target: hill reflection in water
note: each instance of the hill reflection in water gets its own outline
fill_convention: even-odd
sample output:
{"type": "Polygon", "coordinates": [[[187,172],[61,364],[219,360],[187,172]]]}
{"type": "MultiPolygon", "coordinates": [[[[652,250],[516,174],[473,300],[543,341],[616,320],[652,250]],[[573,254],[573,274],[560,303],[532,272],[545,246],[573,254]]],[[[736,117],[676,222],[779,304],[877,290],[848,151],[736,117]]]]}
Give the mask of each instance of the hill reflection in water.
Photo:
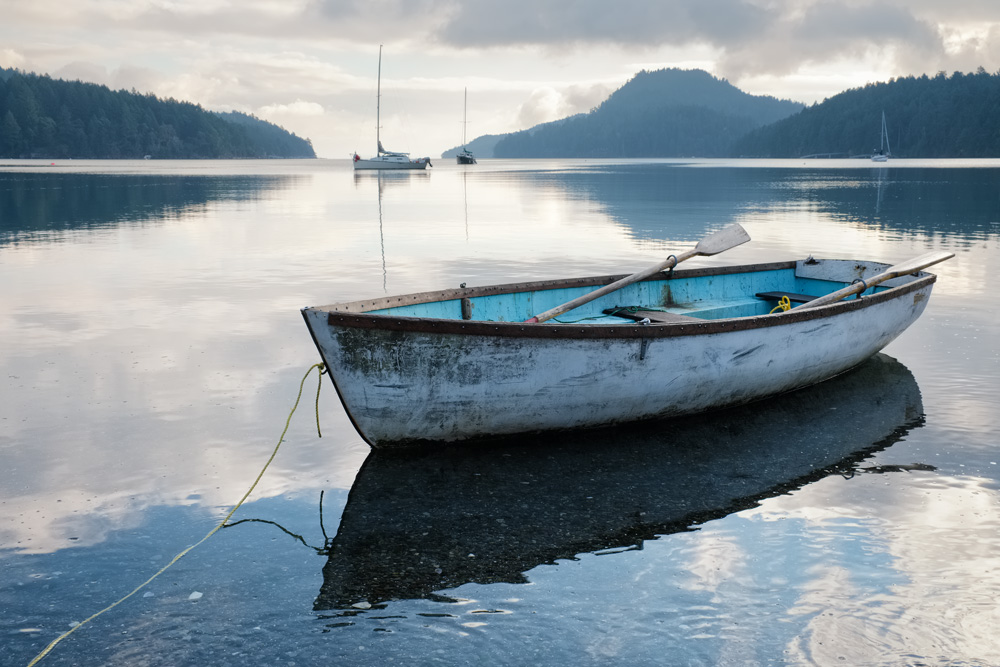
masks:
{"type": "Polygon", "coordinates": [[[769,218],[790,210],[820,212],[837,221],[896,234],[924,233],[965,238],[983,238],[996,232],[997,188],[996,173],[988,169],[959,170],[939,167],[874,168],[862,161],[848,161],[850,168],[825,168],[825,161],[814,161],[816,167],[786,166],[728,166],[725,160],[692,167],[679,163],[647,164],[612,163],[590,165],[573,170],[546,172],[512,172],[509,177],[531,186],[559,188],[570,199],[596,202],[611,219],[627,227],[637,240],[698,240],[707,221],[720,225],[745,221],[747,216],[769,218]]]}
{"type": "Polygon", "coordinates": [[[50,241],[62,234],[146,222],[159,224],[219,201],[250,200],[268,191],[290,188],[296,181],[295,176],[245,175],[117,174],[69,173],[9,174],[0,172],[0,247],[35,240],[50,241]]]}
{"type": "Polygon", "coordinates": [[[391,452],[371,451],[352,487],[337,533],[330,545],[315,610],[346,608],[364,602],[375,605],[392,599],[449,599],[438,592],[468,583],[527,582],[526,572],[539,565],[591,552],[642,548],[643,542],[757,505],[763,499],[788,492],[830,474],[853,474],[863,459],[895,443],[923,421],[919,388],[908,369],[888,356],[878,355],[853,371],[819,385],[737,409],[678,420],[535,439],[524,438],[500,446],[391,452]]]}

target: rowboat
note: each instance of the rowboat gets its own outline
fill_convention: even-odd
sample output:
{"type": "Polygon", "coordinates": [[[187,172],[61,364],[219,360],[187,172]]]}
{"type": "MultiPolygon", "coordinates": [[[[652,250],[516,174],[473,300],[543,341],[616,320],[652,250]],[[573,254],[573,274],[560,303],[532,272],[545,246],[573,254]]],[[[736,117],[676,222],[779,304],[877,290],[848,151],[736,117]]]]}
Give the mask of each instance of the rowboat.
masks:
{"type": "Polygon", "coordinates": [[[678,263],[696,255],[712,255],[749,240],[744,230],[735,224],[702,239],[696,247],[629,276],[606,276],[452,289],[303,308],[303,316],[342,403],[357,431],[373,448],[488,440],[521,434],[596,427],[689,414],[743,404],[824,381],[866,361],[902,333],[925,310],[936,275],[921,270],[954,255],[938,251],[892,266],[874,261],[812,258],[761,264],[674,270],[678,263]]]}
{"type": "Polygon", "coordinates": [[[449,590],[470,583],[526,583],[533,568],[586,554],[641,549],[644,541],[690,529],[832,475],[854,476],[933,469],[926,464],[892,455],[891,447],[924,422],[920,390],[911,372],[900,361],[879,353],[856,368],[828,381],[793,393],[726,410],[670,420],[520,438],[488,447],[449,446],[370,451],[354,482],[327,553],[315,609],[348,609],[350,614],[397,599],[449,599],[449,590]],[[881,451],[880,466],[866,460],[881,451]]]}

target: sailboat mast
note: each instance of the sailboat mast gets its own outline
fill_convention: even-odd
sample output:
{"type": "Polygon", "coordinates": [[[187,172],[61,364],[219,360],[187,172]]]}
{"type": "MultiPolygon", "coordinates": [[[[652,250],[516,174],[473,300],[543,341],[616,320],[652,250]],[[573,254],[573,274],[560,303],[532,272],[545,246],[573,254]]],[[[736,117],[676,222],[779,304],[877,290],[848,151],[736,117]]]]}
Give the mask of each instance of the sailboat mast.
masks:
{"type": "Polygon", "coordinates": [[[467,114],[467,87],[464,90],[463,117],[463,147],[465,147],[466,143],[467,114]]]}
{"type": "Polygon", "coordinates": [[[885,142],[885,148],[887,154],[891,154],[891,148],[889,142],[886,120],[884,110],[882,113],[882,131],[885,142]]]}
{"type": "Polygon", "coordinates": [[[880,151],[884,151],[885,135],[885,115],[883,110],[882,115],[882,124],[880,136],[880,151]]]}
{"type": "Polygon", "coordinates": [[[377,146],[376,155],[381,155],[380,128],[380,89],[381,65],[382,45],[380,44],[378,65],[377,88],[377,102],[376,125],[376,130],[377,146]]]}

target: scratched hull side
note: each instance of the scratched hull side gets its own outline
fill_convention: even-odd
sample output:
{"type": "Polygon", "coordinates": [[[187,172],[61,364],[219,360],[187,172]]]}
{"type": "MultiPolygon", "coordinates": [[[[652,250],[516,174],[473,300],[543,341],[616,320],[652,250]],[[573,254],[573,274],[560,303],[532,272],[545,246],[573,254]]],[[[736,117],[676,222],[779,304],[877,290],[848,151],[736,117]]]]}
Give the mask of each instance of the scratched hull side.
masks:
{"type": "Polygon", "coordinates": [[[634,338],[568,339],[460,335],[366,329],[329,325],[321,310],[306,315],[341,398],[356,427],[373,447],[389,447],[419,441],[454,441],[527,432],[588,427],[692,413],[742,403],[819,382],[851,368],[881,350],[907,328],[924,310],[931,286],[890,301],[820,319],[721,333],[641,339],[634,338]]]}

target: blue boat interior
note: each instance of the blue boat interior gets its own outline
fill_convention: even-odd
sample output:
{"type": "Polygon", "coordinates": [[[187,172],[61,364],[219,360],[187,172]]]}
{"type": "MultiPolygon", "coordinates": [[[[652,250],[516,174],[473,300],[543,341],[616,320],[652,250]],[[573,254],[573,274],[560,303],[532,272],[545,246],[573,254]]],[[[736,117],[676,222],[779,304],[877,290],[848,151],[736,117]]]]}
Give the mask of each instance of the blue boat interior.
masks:
{"type": "MultiPolygon", "coordinates": [[[[634,283],[582,305],[548,321],[558,323],[621,324],[646,318],[653,322],[681,322],[689,318],[705,320],[766,315],[781,308],[781,296],[788,296],[787,306],[794,308],[811,299],[845,287],[850,283],[799,277],[793,267],[755,272],[683,277],[634,283]]],[[[519,322],[595,290],[600,286],[589,286],[469,296],[463,310],[462,298],[404,305],[366,312],[394,316],[445,319],[465,319],[479,321],[519,322]]],[[[864,292],[870,294],[887,288],[875,287],[864,292]]]]}

